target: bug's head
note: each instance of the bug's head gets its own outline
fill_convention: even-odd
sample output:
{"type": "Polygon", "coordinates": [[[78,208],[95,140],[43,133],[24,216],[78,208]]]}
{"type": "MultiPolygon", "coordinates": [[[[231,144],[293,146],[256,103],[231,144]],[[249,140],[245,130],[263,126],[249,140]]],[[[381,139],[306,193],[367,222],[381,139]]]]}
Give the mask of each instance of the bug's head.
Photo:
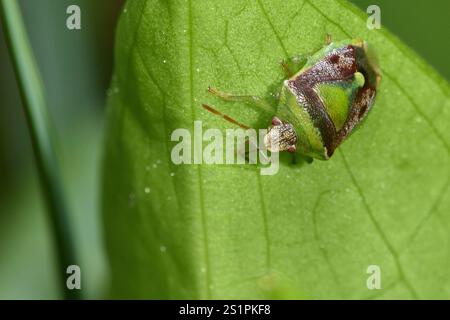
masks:
{"type": "Polygon", "coordinates": [[[296,151],[297,135],[293,126],[288,122],[282,122],[278,117],[273,117],[272,122],[272,126],[268,128],[268,132],[264,137],[264,143],[267,149],[272,152],[287,151],[293,153],[297,152],[296,151]]]}

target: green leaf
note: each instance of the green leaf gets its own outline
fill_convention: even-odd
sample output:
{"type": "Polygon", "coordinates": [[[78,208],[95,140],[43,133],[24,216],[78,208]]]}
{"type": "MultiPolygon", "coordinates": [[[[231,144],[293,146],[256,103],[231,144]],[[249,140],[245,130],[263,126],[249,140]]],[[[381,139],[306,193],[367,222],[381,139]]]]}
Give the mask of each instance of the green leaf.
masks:
{"type": "Polygon", "coordinates": [[[117,34],[115,75],[110,92],[106,151],[104,159],[103,204],[106,236],[112,274],[112,293],[114,297],[158,298],[450,298],[450,232],[450,201],[449,178],[450,136],[447,127],[450,120],[449,85],[415,54],[384,29],[371,31],[366,28],[366,15],[344,1],[262,1],[244,0],[216,1],[128,1],[121,17],[117,34]],[[204,111],[200,104],[205,102],[256,128],[266,128],[272,115],[239,103],[226,103],[206,93],[208,84],[228,92],[266,95],[284,79],[278,62],[284,58],[313,51],[323,45],[327,32],[335,39],[364,38],[377,50],[383,78],[375,106],[362,127],[343,144],[329,161],[315,161],[311,164],[290,165],[284,155],[278,175],[262,176],[250,166],[224,165],[173,165],[169,153],[176,143],[170,141],[171,132],[178,127],[193,130],[193,120],[202,120],[205,128],[233,128],[230,124],[204,111]],[[369,290],[366,286],[368,265],[378,265],[381,270],[381,290],[369,290]]]}

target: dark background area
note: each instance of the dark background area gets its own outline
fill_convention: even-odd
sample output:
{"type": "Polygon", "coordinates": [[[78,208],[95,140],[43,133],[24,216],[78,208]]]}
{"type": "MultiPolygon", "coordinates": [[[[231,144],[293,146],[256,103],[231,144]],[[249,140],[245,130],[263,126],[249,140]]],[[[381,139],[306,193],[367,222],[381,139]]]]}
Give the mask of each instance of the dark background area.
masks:
{"type": "Polygon", "coordinates": [[[414,1],[402,0],[349,0],[365,12],[369,5],[378,5],[381,10],[381,18],[382,26],[388,29],[397,36],[405,43],[412,48],[448,80],[450,80],[450,70],[448,60],[450,56],[450,43],[449,39],[450,25],[450,1],[444,0],[414,1]]]}
{"type": "MultiPolygon", "coordinates": [[[[31,41],[44,82],[51,113],[58,135],[57,146],[62,164],[63,177],[66,184],[72,215],[71,220],[79,247],[84,290],[88,298],[102,298],[107,282],[107,266],[102,246],[101,223],[99,213],[98,195],[99,191],[98,172],[101,158],[103,122],[106,92],[112,72],[114,28],[123,1],[119,0],[21,0],[21,5],[31,41]],[[79,4],[82,14],[82,31],[71,31],[66,28],[66,8],[71,4],[79,4]]],[[[2,32],[0,32],[0,299],[59,298],[54,269],[54,256],[47,218],[39,189],[29,137],[15,80],[2,32]]],[[[382,26],[386,27],[416,51],[446,78],[450,79],[448,60],[450,56],[450,44],[448,40],[450,1],[442,0],[421,1],[393,0],[374,1],[366,0],[352,0],[364,12],[369,4],[380,5],[382,26]]]]}
{"type": "MultiPolygon", "coordinates": [[[[109,84],[112,68],[114,32],[117,18],[123,2],[116,0],[21,0],[20,2],[30,39],[43,79],[52,118],[57,134],[56,146],[62,163],[62,170],[72,216],[71,222],[79,249],[80,264],[83,280],[83,292],[90,298],[101,297],[107,274],[104,254],[101,245],[101,227],[97,200],[99,191],[98,172],[100,162],[106,91],[109,84]],[[82,29],[74,31],[66,29],[66,8],[72,4],[80,5],[82,29]]],[[[11,298],[59,298],[54,267],[55,263],[51,236],[44,204],[40,193],[29,136],[17,87],[2,31],[0,35],[0,230],[0,299],[11,298]]]]}

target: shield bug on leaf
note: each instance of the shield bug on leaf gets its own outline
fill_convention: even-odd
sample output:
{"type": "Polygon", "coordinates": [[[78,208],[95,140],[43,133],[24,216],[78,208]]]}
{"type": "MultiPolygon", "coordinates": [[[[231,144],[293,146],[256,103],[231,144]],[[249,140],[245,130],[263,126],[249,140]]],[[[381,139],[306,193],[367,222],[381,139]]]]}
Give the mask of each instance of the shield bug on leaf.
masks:
{"type": "MultiPolygon", "coordinates": [[[[381,78],[375,55],[366,42],[360,39],[331,42],[331,38],[327,35],[327,45],[311,55],[297,57],[281,62],[287,76],[283,82],[276,111],[264,140],[265,147],[271,152],[286,151],[322,160],[327,160],[331,157],[338,146],[347,138],[368,114],[374,102],[378,86],[381,78]]],[[[248,95],[232,95],[210,88],[209,92],[225,100],[230,101],[253,103],[267,110],[272,108],[269,103],[260,97],[248,95]]],[[[245,128],[249,127],[216,110],[209,105],[203,104],[204,108],[228,121],[245,128]]]]}

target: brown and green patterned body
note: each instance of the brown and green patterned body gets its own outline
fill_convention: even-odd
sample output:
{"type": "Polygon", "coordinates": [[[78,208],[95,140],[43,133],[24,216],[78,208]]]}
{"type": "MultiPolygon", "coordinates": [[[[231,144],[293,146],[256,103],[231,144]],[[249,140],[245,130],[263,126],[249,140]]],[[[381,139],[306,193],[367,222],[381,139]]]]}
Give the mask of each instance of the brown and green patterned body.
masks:
{"type": "Polygon", "coordinates": [[[297,136],[296,143],[294,150],[300,154],[323,160],[329,159],[340,144],[357,126],[369,112],[373,104],[380,79],[375,57],[368,48],[367,43],[361,40],[348,40],[329,44],[308,58],[304,66],[294,76],[284,81],[278,108],[277,116],[284,123],[291,124],[297,136]]]}

